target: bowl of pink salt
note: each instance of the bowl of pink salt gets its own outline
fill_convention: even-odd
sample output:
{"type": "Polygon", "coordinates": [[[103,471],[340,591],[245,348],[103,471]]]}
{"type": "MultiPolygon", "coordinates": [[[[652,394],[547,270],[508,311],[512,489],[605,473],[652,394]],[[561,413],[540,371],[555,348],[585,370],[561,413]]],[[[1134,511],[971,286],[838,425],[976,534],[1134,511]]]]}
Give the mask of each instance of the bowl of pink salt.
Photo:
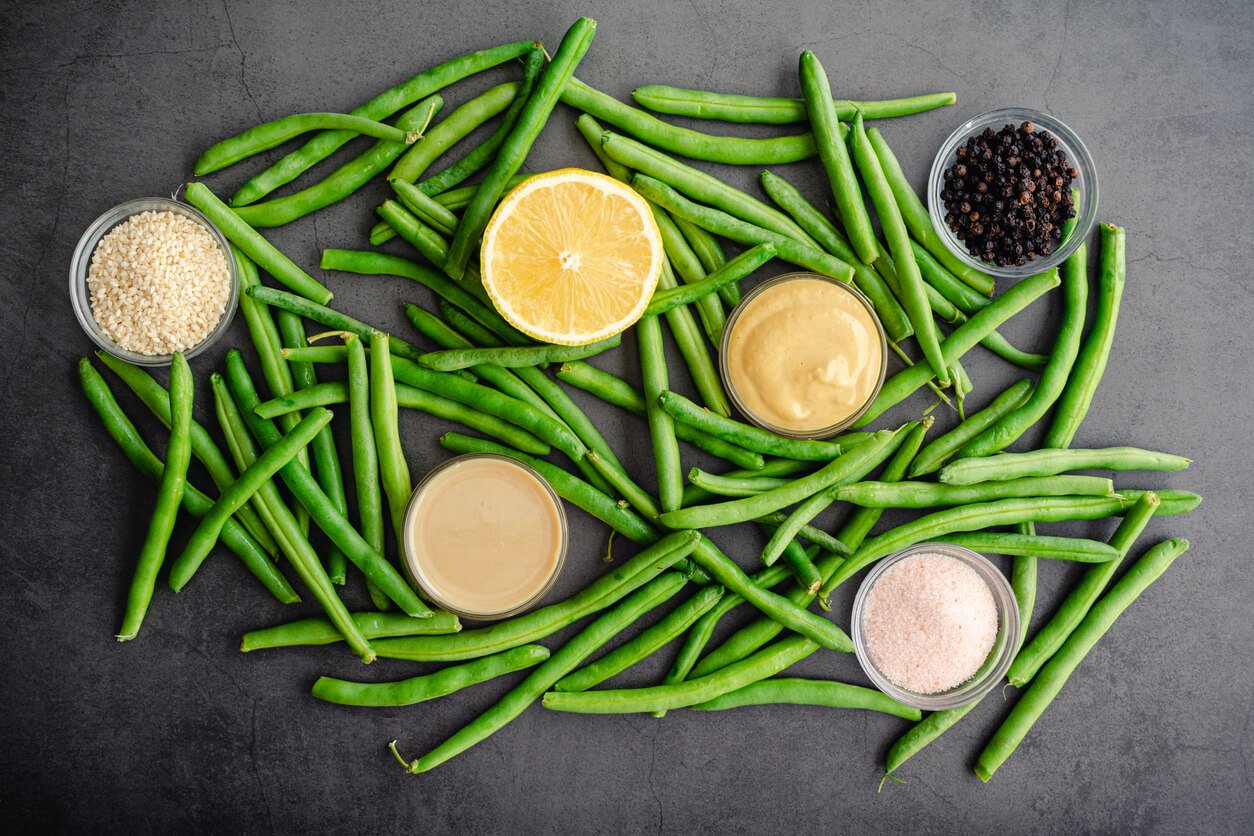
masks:
{"type": "Polygon", "coordinates": [[[857,660],[876,687],[899,701],[926,710],[943,710],[973,702],[988,693],[1005,674],[1018,648],[1020,628],[1019,612],[1012,588],[1002,572],[982,555],[960,546],[939,542],[926,542],[904,549],[878,562],[860,586],[853,605],[852,630],[857,660]]]}

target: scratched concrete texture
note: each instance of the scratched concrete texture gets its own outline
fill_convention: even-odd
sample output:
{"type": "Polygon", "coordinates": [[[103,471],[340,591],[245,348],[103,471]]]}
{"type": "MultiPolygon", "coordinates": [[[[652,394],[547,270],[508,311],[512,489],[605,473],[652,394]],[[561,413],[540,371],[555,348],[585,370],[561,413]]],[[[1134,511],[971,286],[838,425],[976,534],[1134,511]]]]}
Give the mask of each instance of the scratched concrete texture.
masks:
{"type": "MultiPolygon", "coordinates": [[[[1248,426],[1254,408],[1249,213],[1254,201],[1254,21],[1244,0],[1221,2],[726,2],[365,3],[107,2],[3,2],[0,11],[0,102],[5,128],[0,207],[0,648],[0,815],[23,832],[449,832],[1070,832],[1241,833],[1254,821],[1254,636],[1250,552],[1254,529],[1248,426]],[[222,550],[178,597],[161,584],[139,640],[120,646],[112,637],[155,493],[106,436],[78,390],[75,362],[94,348],[75,323],[65,288],[76,239],[95,216],[124,199],[175,192],[209,142],[294,111],[347,110],[425,67],[469,50],[530,37],[553,44],[580,13],[599,18],[598,35],[578,75],[620,99],[645,82],[772,95],[797,95],[796,55],[811,47],[827,65],[836,95],[871,99],[953,89],[957,105],[880,126],[919,187],[939,143],[964,118],[998,106],[1023,105],[1051,111],[1085,137],[1100,170],[1100,217],[1128,228],[1128,282],[1112,359],[1077,444],[1134,444],[1193,456],[1187,472],[1118,474],[1119,486],[1195,489],[1207,498],[1196,514],[1153,520],[1138,549],[1167,536],[1189,537],[1194,548],[1119,619],[995,779],[983,786],[969,767],[1017,696],[996,692],[877,791],[885,751],[910,724],[884,715],[789,706],[615,717],[558,715],[534,706],[502,731],[429,775],[405,775],[385,749],[391,739],[410,757],[431,748],[497,700],[520,674],[409,709],[351,709],[314,701],[308,689],[318,674],[383,681],[430,669],[393,661],[364,668],[339,646],[240,654],[242,632],[318,611],[312,602],[282,609],[222,550]]],[[[333,288],[342,310],[407,335],[400,302],[432,300],[407,281],[320,273],[320,247],[361,247],[386,184],[375,182],[351,199],[270,234],[279,247],[333,288]]],[[[559,601],[604,571],[605,527],[573,508],[568,567],[546,600],[559,601]]],[[[655,482],[644,423],[574,394],[643,484],[655,482]]],[[[560,106],[525,163],[527,171],[596,164],[560,106]]],[[[451,424],[407,413],[401,422],[408,465],[418,475],[446,457],[436,440],[451,424]]],[[[1049,349],[1061,301],[1050,297],[1008,323],[1005,334],[1026,349],[1049,349]]],[[[213,425],[207,380],[232,345],[256,362],[241,320],[220,345],[196,361],[198,417],[213,425]]],[[[977,349],[967,363],[978,407],[1024,373],[977,349]]],[[[1034,625],[1051,615],[1082,570],[1043,562],[1034,625]]],[[[820,652],[796,667],[797,675],[866,683],[852,656],[820,652]]],[[[715,535],[747,569],[763,543],[758,532],[740,526],[715,535]]],[[[779,168],[818,203],[828,200],[822,169],[813,161],[779,168]]],[[[517,71],[511,66],[445,90],[445,112],[517,71]]],[[[674,656],[673,645],[615,681],[624,685],[656,683],[674,656]]],[[[638,380],[634,339],[597,363],[638,380]]],[[[128,393],[119,396],[161,452],[165,435],[128,393]]],[[[207,179],[226,194],[259,166],[251,161],[207,179]]],[[[703,167],[757,194],[756,168],[703,167]]],[[[1112,521],[1043,526],[1045,530],[1105,538],[1112,521]]],[[[921,393],[890,413],[882,424],[915,417],[930,403],[921,393]]],[[[799,129],[706,124],[710,132],[764,135],[799,129]]],[[[832,618],[846,628],[853,585],[836,595],[832,618]]],[[[356,578],[344,595],[356,607],[368,602],[356,578]]],[[[719,465],[685,448],[685,464],[719,465]]],[[[752,615],[738,610],[714,640],[752,615]]],[[[676,359],[673,385],[692,391],[676,359]]],[[[621,539],[612,546],[619,561],[633,552],[621,539]]],[[[938,431],[957,420],[942,406],[938,431]]]]}

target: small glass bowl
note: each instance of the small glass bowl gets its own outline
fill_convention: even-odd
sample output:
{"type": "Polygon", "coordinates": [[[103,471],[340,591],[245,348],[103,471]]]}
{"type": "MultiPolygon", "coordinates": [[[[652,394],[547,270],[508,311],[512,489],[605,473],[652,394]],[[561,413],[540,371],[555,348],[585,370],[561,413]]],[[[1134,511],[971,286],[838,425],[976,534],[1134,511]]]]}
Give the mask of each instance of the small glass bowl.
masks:
{"type": "Polygon", "coordinates": [[[852,285],[821,274],[801,271],[779,275],[760,283],[742,297],[741,301],[729,314],[720,340],[719,371],[726,392],[738,411],[755,425],[781,436],[800,439],[822,439],[831,437],[853,425],[867,410],[875,400],[885,380],[888,365],[887,354],[887,338],[881,322],[868,298],[852,285]],[[862,304],[874,323],[879,337],[881,363],[876,382],[867,399],[856,411],[843,420],[830,426],[808,431],[800,431],[775,425],[759,417],[746,407],[736,390],[729,366],[729,351],[731,335],[740,315],[761,292],[782,283],[801,279],[815,279],[831,283],[847,292],[862,304]]]}
{"type": "Polygon", "coordinates": [[[928,207],[933,227],[952,254],[969,266],[998,277],[1019,278],[1040,273],[1059,265],[1078,248],[1091,232],[1096,222],[1098,205],[1098,182],[1094,162],[1087,148],[1076,133],[1060,121],[1045,113],[1027,108],[1004,108],[987,112],[966,121],[955,130],[942,145],[935,158],[928,180],[928,207]],[[1046,130],[1054,137],[1079,175],[1071,184],[1079,193],[1078,218],[1072,234],[1049,255],[1029,261],[1021,266],[997,266],[974,256],[944,221],[946,210],[940,195],[944,187],[944,174],[956,161],[956,151],[972,137],[989,128],[999,130],[1006,124],[1018,125],[1026,121],[1032,122],[1038,130],[1046,130]]]}
{"type": "Polygon", "coordinates": [[[864,671],[877,688],[900,702],[925,710],[943,710],[967,704],[984,696],[1004,677],[1016,653],[1020,627],[1020,617],[1017,603],[1008,580],[988,559],[970,549],[941,542],[924,542],[899,551],[879,561],[860,586],[853,604],[851,628],[857,658],[864,671]],[[923,694],[907,690],[893,683],[876,666],[870,655],[864,625],[866,601],[872,588],[885,571],[898,562],[921,553],[940,554],[960,560],[977,572],[989,587],[997,611],[998,629],[994,643],[982,665],[968,680],[950,690],[931,694],[923,694]]]}
{"type": "Polygon", "coordinates": [[[492,453],[467,453],[449,459],[429,471],[413,490],[405,510],[403,527],[405,534],[400,548],[406,573],[427,598],[438,606],[463,618],[481,621],[498,620],[525,612],[539,602],[549,591],[562,571],[567,554],[569,538],[568,523],[563,503],[549,482],[535,469],[511,457],[492,453]],[[417,513],[419,501],[427,487],[442,473],[452,467],[467,461],[484,459],[497,461],[521,470],[538,482],[553,504],[557,517],[559,529],[559,540],[556,559],[549,577],[530,597],[513,607],[498,611],[480,611],[467,609],[451,602],[429,583],[424,576],[409,535],[412,517],[417,513]]]}
{"type": "Polygon", "coordinates": [[[192,219],[208,231],[223,252],[228,269],[229,295],[222,316],[211,332],[199,343],[182,353],[189,359],[206,351],[227,331],[238,303],[239,284],[235,263],[228,242],[217,227],[196,209],[171,198],[150,197],[131,200],[118,205],[99,216],[82,235],[71,258],[69,281],[70,295],[76,316],[85,333],[101,348],[116,357],[135,365],[153,367],[170,365],[173,355],[150,355],[131,351],[117,344],[101,328],[93,314],[87,281],[92,255],[103,237],[119,224],[131,217],[147,211],[159,212],[172,211],[192,219]]]}

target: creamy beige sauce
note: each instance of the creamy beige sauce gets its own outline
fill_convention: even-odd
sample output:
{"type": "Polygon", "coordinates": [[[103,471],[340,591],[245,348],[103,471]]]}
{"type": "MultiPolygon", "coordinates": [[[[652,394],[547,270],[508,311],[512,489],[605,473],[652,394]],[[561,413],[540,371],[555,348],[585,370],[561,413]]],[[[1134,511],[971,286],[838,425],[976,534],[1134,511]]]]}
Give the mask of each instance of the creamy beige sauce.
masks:
{"type": "Polygon", "coordinates": [[[884,362],[883,347],[876,323],[866,306],[842,285],[816,278],[799,278],[780,282],[764,290],[747,302],[732,326],[727,347],[728,383],[748,412],[762,423],[797,433],[813,432],[840,424],[861,409],[876,389],[884,362]]]}
{"type": "Polygon", "coordinates": [[[546,586],[558,565],[564,535],[559,510],[551,494],[535,476],[510,462],[485,457],[457,461],[430,478],[406,517],[409,565],[419,583],[447,606],[467,614],[491,615],[506,612],[526,603],[546,586]]]}

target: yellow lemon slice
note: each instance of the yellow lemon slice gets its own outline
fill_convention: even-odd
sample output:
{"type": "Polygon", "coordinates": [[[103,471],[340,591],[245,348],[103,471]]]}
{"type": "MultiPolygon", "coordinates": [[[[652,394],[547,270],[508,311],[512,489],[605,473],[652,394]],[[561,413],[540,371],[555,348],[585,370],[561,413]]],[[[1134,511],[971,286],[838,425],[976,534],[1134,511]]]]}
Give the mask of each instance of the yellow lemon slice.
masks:
{"type": "Polygon", "coordinates": [[[582,345],[613,336],[639,320],[657,285],[664,255],[662,240],[647,202],[629,187],[605,175],[572,167],[533,176],[504,197],[486,227],[481,248],[482,281],[486,290],[501,315],[518,330],[540,341],[565,345],[582,345]]]}

